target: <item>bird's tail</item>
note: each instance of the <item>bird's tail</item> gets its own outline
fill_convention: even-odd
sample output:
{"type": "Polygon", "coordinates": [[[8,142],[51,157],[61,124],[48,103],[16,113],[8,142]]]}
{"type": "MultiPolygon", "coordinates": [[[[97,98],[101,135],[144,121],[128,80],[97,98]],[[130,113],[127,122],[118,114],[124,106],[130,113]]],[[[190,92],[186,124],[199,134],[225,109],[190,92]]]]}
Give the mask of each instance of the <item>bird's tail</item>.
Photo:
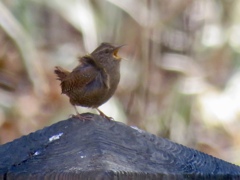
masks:
{"type": "Polygon", "coordinates": [[[70,72],[58,66],[54,68],[56,69],[54,71],[58,78],[58,80],[63,81],[70,73],[70,72]]]}

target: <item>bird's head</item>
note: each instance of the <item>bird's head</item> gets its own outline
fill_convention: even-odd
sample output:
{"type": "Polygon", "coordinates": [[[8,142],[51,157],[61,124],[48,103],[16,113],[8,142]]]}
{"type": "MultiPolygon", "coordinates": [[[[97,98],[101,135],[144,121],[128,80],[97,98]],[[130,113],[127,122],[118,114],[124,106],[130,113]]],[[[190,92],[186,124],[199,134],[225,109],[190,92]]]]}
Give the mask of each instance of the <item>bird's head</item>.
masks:
{"type": "Polygon", "coordinates": [[[121,47],[125,45],[116,46],[109,43],[101,43],[101,45],[92,52],[91,55],[95,61],[101,64],[108,64],[112,62],[116,62],[113,64],[117,63],[118,65],[122,57],[118,56],[118,52],[121,47]]]}

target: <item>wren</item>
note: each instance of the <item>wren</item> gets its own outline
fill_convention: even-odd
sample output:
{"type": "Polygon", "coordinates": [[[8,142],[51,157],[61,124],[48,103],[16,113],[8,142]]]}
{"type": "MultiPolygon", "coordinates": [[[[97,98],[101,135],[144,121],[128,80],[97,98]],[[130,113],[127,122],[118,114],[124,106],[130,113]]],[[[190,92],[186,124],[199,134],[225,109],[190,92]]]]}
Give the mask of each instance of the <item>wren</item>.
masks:
{"type": "Polygon", "coordinates": [[[66,94],[69,98],[71,103],[74,107],[76,111],[78,117],[84,119],[78,112],[76,106],[81,106],[91,108],[96,108],[100,115],[110,120],[110,117],[106,116],[103,112],[98,109],[98,107],[110,99],[116,90],[120,80],[120,67],[121,57],[118,56],[118,51],[123,45],[119,46],[115,46],[109,43],[103,43],[92,52],[92,53],[79,58],[80,64],[70,72],[62,68],[57,66],[54,71],[61,83],[62,94],[66,94]]]}

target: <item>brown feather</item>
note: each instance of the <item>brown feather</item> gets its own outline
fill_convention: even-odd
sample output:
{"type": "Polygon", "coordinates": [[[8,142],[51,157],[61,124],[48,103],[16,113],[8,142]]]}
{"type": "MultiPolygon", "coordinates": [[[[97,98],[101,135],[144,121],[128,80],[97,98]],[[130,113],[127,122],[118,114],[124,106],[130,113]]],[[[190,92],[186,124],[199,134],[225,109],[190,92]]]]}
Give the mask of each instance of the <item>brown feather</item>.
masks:
{"type": "Polygon", "coordinates": [[[76,105],[94,108],[98,107],[107,101],[114,93],[116,89],[120,79],[120,74],[119,70],[120,64],[120,58],[116,56],[117,51],[121,46],[116,47],[108,43],[102,43],[97,49],[90,54],[84,56],[79,59],[80,64],[75,68],[71,72],[67,71],[60,67],[56,67],[55,72],[61,82],[62,93],[68,96],[72,105],[76,106],[76,105]]]}
{"type": "Polygon", "coordinates": [[[58,78],[58,80],[63,81],[63,79],[65,79],[70,73],[70,72],[58,66],[54,68],[56,69],[54,71],[58,78]]]}

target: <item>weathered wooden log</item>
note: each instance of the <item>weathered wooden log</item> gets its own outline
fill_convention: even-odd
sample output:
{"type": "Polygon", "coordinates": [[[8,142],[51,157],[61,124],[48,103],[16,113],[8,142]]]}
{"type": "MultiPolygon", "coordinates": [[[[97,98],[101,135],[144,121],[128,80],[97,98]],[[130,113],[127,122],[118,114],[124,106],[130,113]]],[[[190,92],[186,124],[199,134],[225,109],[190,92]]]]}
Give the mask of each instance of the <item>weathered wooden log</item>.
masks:
{"type": "Polygon", "coordinates": [[[108,120],[97,115],[93,115],[93,120],[84,121],[74,118],[59,122],[43,129],[22,137],[9,143],[0,146],[0,179],[99,179],[195,179],[240,179],[240,167],[195,150],[186,147],[148,133],[136,128],[133,128],[118,122],[108,120]]]}

